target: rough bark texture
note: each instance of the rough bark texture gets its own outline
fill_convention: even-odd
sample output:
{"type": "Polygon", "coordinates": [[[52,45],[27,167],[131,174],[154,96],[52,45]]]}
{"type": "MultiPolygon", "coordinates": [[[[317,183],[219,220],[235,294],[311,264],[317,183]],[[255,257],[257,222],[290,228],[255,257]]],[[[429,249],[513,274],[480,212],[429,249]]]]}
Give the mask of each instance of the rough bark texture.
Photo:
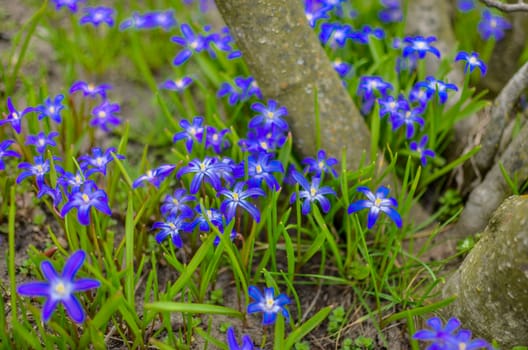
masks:
{"type": "Polygon", "coordinates": [[[274,99],[288,108],[289,114],[288,120],[295,140],[294,145],[297,152],[304,156],[314,156],[317,151],[314,140],[316,134],[314,104],[314,94],[317,89],[320,114],[320,132],[322,147],[331,155],[339,159],[343,148],[345,149],[349,168],[357,169],[363,153],[369,149],[370,141],[369,132],[362,118],[333,68],[316,35],[307,22],[301,2],[297,0],[216,0],[217,6],[243,54],[244,59],[266,98],[274,99]]]}
{"type": "Polygon", "coordinates": [[[495,338],[503,348],[528,344],[528,274],[528,221],[526,213],[528,212],[528,196],[512,196],[505,201],[493,215],[480,240],[466,258],[456,273],[449,278],[443,289],[443,296],[448,297],[456,294],[457,299],[444,310],[446,315],[459,317],[464,327],[472,330],[476,335],[490,340],[495,338]]]}

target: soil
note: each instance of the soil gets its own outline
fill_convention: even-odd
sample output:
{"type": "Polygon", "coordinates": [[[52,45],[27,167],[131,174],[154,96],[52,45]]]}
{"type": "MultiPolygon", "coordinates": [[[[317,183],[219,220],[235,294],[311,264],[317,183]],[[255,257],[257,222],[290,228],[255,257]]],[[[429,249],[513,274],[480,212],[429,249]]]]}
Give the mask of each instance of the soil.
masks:
{"type": "MultiPolygon", "coordinates": [[[[31,193],[25,193],[24,198],[17,196],[16,235],[16,250],[15,263],[17,271],[16,279],[18,283],[32,279],[31,270],[27,271],[28,252],[31,246],[42,253],[53,244],[47,236],[49,226],[59,238],[64,235],[46,208],[35,207],[31,193]],[[34,223],[38,217],[45,217],[41,224],[34,223]]],[[[404,350],[409,348],[405,324],[395,323],[382,331],[389,343],[389,347],[384,347],[373,324],[368,321],[358,322],[358,318],[364,316],[359,310],[351,315],[349,322],[337,338],[328,336],[327,321],[304,339],[310,344],[310,349],[340,349],[340,342],[347,337],[354,339],[360,336],[371,337],[375,342],[374,349],[404,350]]],[[[138,117],[153,115],[150,104],[139,102],[153,99],[148,87],[113,72],[104,78],[114,87],[111,94],[119,99],[123,116],[130,120],[132,127],[140,128],[142,122],[138,117]]],[[[44,66],[47,72],[46,81],[49,91],[57,93],[64,89],[63,73],[56,61],[52,47],[45,41],[36,37],[30,43],[27,60],[22,67],[21,75],[30,76],[37,75],[44,66]]],[[[305,320],[327,305],[350,307],[355,299],[351,289],[340,286],[316,286],[317,280],[312,283],[297,289],[304,313],[301,317],[305,320]]],[[[34,7],[30,10],[27,4],[21,1],[0,0],[0,58],[4,65],[8,51],[11,47],[15,33],[32,15],[34,7]]],[[[250,334],[256,345],[261,343],[262,329],[260,316],[249,315],[245,321],[214,316],[211,328],[218,334],[212,334],[218,339],[223,339],[224,335],[217,331],[223,322],[229,322],[235,327],[238,338],[243,333],[250,334]]],[[[7,218],[0,217],[0,284],[4,301],[8,301],[9,282],[6,262],[8,249],[7,238],[7,218]]],[[[225,272],[219,275],[215,287],[224,291],[225,306],[237,308],[236,289],[229,272],[225,272]]],[[[168,281],[175,280],[178,276],[176,272],[168,266],[156,266],[161,278],[160,285],[168,281]]],[[[109,349],[127,349],[127,346],[110,334],[107,345],[109,349]]],[[[183,327],[183,320],[173,317],[173,331],[176,332],[183,327]]],[[[138,306],[142,303],[144,292],[140,286],[137,291],[138,306]]],[[[194,349],[201,349],[206,345],[197,337],[194,349]]],[[[298,319],[293,305],[290,309],[294,319],[298,319]]],[[[269,337],[264,349],[272,349],[269,337]]],[[[206,326],[208,321],[205,317],[201,323],[206,326]]],[[[5,87],[0,85],[0,94],[5,87]]],[[[137,145],[141,151],[143,145],[137,145]]],[[[215,348],[209,344],[209,349],[215,348]]]]}

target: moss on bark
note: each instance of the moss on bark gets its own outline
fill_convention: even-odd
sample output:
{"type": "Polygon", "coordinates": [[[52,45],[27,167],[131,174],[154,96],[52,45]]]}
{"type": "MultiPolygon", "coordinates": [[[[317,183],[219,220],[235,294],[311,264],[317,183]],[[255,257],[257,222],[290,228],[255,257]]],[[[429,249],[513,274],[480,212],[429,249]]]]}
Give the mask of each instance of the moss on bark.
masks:
{"type": "Polygon", "coordinates": [[[460,318],[465,328],[471,329],[475,334],[489,340],[496,339],[505,349],[517,345],[528,345],[528,196],[513,196],[504,201],[493,215],[480,240],[466,258],[458,270],[448,280],[443,289],[443,297],[455,295],[459,297],[444,310],[447,316],[455,316],[460,318]]]}

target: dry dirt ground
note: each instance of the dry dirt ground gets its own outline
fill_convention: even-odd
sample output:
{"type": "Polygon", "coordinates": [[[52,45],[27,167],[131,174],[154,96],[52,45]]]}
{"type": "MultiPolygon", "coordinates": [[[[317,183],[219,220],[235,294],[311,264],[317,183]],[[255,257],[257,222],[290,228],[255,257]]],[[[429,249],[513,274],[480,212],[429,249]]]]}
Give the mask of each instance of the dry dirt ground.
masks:
{"type": "MultiPolygon", "coordinates": [[[[28,248],[32,245],[39,251],[44,251],[51,246],[51,242],[47,235],[49,225],[60,238],[62,234],[59,226],[47,210],[36,205],[31,192],[17,198],[18,206],[16,220],[16,253],[15,262],[17,270],[17,283],[33,278],[27,274],[26,262],[28,257],[28,248]],[[45,217],[41,224],[34,223],[36,217],[45,217]]],[[[340,349],[339,340],[349,337],[366,336],[375,340],[375,349],[404,350],[410,348],[407,339],[405,324],[394,324],[382,331],[389,342],[388,348],[382,346],[375,327],[368,321],[357,322],[358,317],[363,316],[359,311],[351,315],[350,321],[338,338],[328,336],[325,322],[313,333],[305,337],[313,349],[340,349]]],[[[132,126],[139,125],[138,116],[151,114],[148,105],[137,102],[153,98],[147,87],[114,73],[105,77],[107,82],[114,86],[112,93],[119,101],[123,110],[122,114],[127,116],[132,126]]],[[[48,91],[56,93],[64,88],[61,67],[56,64],[53,48],[47,42],[35,37],[30,44],[27,58],[20,73],[26,76],[31,76],[45,68],[48,91]]],[[[340,286],[317,286],[317,281],[297,289],[302,304],[303,318],[307,319],[323,307],[330,305],[349,307],[355,300],[351,289],[340,286]]],[[[0,59],[4,65],[17,29],[28,20],[32,12],[23,1],[0,0],[0,59]]],[[[0,218],[0,279],[2,296],[7,303],[9,286],[7,267],[7,225],[6,218],[0,218]]],[[[229,321],[238,329],[237,333],[244,332],[250,334],[258,345],[262,335],[262,330],[259,317],[249,316],[244,324],[238,320],[215,317],[212,328],[217,329],[221,322],[229,321]]],[[[219,277],[215,287],[224,289],[224,299],[228,307],[238,307],[238,302],[233,296],[237,293],[229,272],[224,272],[219,277]]],[[[161,285],[177,278],[176,272],[166,266],[157,266],[160,276],[164,276],[161,285]]],[[[128,348],[117,337],[109,336],[108,349],[124,349],[128,348]]],[[[182,321],[175,317],[173,331],[177,331],[183,327],[182,321]]],[[[138,301],[143,300],[144,290],[138,288],[138,301]]],[[[194,349],[200,349],[204,346],[198,339],[194,349]]],[[[296,311],[291,307],[293,316],[297,319],[296,311]]],[[[218,332],[216,339],[222,339],[223,335],[218,332]]],[[[269,341],[265,349],[272,349],[269,341]]],[[[205,317],[202,324],[208,324],[205,317]]],[[[0,85],[0,94],[4,87],[0,85]]],[[[313,266],[316,271],[318,266],[313,266]]]]}

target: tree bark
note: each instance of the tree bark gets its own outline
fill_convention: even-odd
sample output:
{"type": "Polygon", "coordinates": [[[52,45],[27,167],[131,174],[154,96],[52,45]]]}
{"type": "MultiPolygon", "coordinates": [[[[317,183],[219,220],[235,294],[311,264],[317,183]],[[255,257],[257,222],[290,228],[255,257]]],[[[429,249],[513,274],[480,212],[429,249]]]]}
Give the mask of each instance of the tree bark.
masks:
{"type": "Polygon", "coordinates": [[[321,146],[332,156],[340,159],[342,150],[346,152],[347,164],[350,169],[357,169],[363,156],[369,159],[370,135],[364,121],[332,66],[315,33],[308,24],[301,1],[295,0],[217,0],[216,4],[237,43],[249,68],[266,98],[276,100],[282,105],[286,106],[289,112],[288,121],[292,130],[295,150],[302,156],[314,156],[316,152],[316,133],[320,132],[321,146]],[[314,96],[317,92],[320,120],[320,129],[316,127],[314,96]]]}
{"type": "Polygon", "coordinates": [[[475,334],[488,340],[496,339],[503,348],[528,344],[528,265],[528,220],[526,214],[528,210],[528,196],[512,196],[506,200],[493,215],[481,238],[456,272],[448,280],[443,289],[443,297],[449,297],[456,294],[457,299],[443,310],[446,316],[456,316],[461,320],[464,327],[472,330],[475,334]]]}

